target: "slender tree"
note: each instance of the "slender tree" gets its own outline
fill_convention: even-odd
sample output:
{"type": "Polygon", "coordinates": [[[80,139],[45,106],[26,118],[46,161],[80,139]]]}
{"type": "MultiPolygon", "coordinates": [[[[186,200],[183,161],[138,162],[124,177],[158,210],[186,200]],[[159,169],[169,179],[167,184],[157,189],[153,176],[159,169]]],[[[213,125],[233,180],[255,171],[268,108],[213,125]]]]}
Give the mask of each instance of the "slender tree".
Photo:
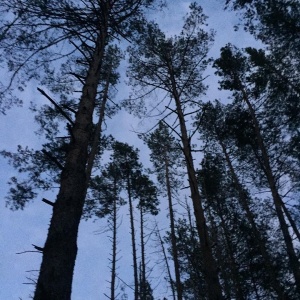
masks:
{"type": "MultiPolygon", "coordinates": [[[[291,147],[290,151],[293,156],[298,159],[296,148],[298,148],[299,142],[298,132],[300,109],[298,100],[300,93],[300,89],[298,75],[300,69],[299,52],[300,47],[299,38],[299,28],[300,6],[299,1],[291,0],[286,1],[278,0],[265,0],[261,1],[253,0],[246,1],[234,0],[226,0],[227,6],[234,9],[243,16],[244,28],[254,35],[255,38],[260,40],[267,47],[268,51],[259,50],[251,48],[245,48],[250,55],[252,62],[256,68],[263,70],[264,76],[264,81],[268,81],[269,91],[269,111],[279,118],[281,123],[286,125],[287,134],[291,136],[291,147]]],[[[298,178],[294,180],[298,183],[298,178]]]]}
{"type": "Polygon", "coordinates": [[[121,206],[127,204],[120,195],[121,189],[121,178],[117,167],[114,161],[112,161],[103,169],[101,176],[97,176],[91,181],[92,196],[93,197],[87,200],[87,208],[89,216],[96,216],[100,218],[108,216],[108,228],[112,233],[110,238],[112,245],[112,249],[110,261],[111,278],[110,281],[110,294],[109,299],[113,300],[117,299],[116,290],[117,271],[118,251],[117,247],[118,239],[117,241],[118,219],[118,211],[121,206]]]}
{"type": "Polygon", "coordinates": [[[159,122],[158,128],[152,133],[143,137],[151,151],[150,157],[154,167],[155,172],[162,190],[167,195],[169,211],[170,225],[170,231],[172,246],[172,254],[174,265],[177,299],[182,300],[182,285],[180,277],[180,270],[179,266],[177,244],[175,230],[175,217],[174,210],[173,195],[177,193],[181,182],[179,178],[180,174],[179,170],[182,166],[180,159],[182,153],[178,143],[171,133],[167,125],[162,122],[159,122]]]}
{"type": "Polygon", "coordinates": [[[137,300],[139,292],[138,267],[137,255],[136,234],[134,216],[134,209],[133,202],[135,198],[135,193],[133,181],[136,179],[136,175],[140,173],[142,166],[138,159],[138,150],[132,147],[125,143],[115,142],[112,147],[113,151],[112,158],[114,162],[117,167],[118,173],[120,174],[122,187],[127,194],[129,209],[130,224],[131,238],[132,251],[133,263],[134,287],[134,299],[137,300]]]}
{"type": "Polygon", "coordinates": [[[145,216],[146,214],[157,215],[159,210],[158,209],[159,202],[157,196],[157,188],[147,175],[141,174],[134,179],[135,197],[139,199],[137,207],[140,211],[140,234],[141,254],[140,273],[139,292],[139,296],[141,300],[146,300],[150,297],[153,297],[151,287],[149,281],[147,280],[146,267],[146,253],[145,248],[146,244],[145,237],[145,221],[146,223],[145,216]]]}
{"type": "Polygon", "coordinates": [[[159,252],[162,251],[163,255],[163,257],[162,259],[165,264],[167,272],[168,278],[169,283],[170,283],[172,294],[172,299],[175,300],[176,300],[175,290],[172,278],[171,269],[169,265],[168,257],[167,256],[167,252],[165,248],[165,244],[160,232],[160,230],[158,227],[157,221],[156,223],[156,229],[154,233],[157,238],[157,241],[161,249],[159,252]]]}
{"type": "Polygon", "coordinates": [[[159,89],[164,92],[171,99],[170,104],[175,107],[166,106],[168,110],[175,114],[178,121],[179,133],[187,171],[191,195],[202,252],[203,258],[203,267],[204,275],[207,285],[208,295],[209,299],[222,299],[222,292],[218,276],[217,266],[216,266],[213,255],[201,197],[199,191],[192,153],[191,136],[188,131],[187,126],[187,115],[191,114],[190,109],[197,107],[197,97],[205,90],[201,74],[207,65],[207,54],[212,38],[212,34],[205,32],[202,28],[206,18],[203,14],[201,7],[194,3],[190,6],[191,12],[186,18],[181,34],[173,38],[167,38],[156,24],[150,23],[146,24],[143,32],[137,40],[135,45],[130,50],[131,56],[129,70],[128,74],[131,78],[133,84],[138,85],[145,89],[149,88],[151,90],[159,89]]]}
{"type": "Polygon", "coordinates": [[[274,265],[274,259],[271,255],[266,238],[267,232],[260,227],[256,218],[255,213],[251,207],[253,202],[250,197],[250,194],[242,184],[236,169],[238,168],[233,164],[234,156],[234,146],[230,137],[230,130],[225,122],[226,118],[226,111],[231,110],[231,106],[227,107],[218,102],[215,103],[217,104],[207,103],[204,108],[205,114],[201,116],[201,124],[197,124],[208,149],[218,147],[220,154],[223,158],[224,162],[227,166],[229,174],[232,180],[238,196],[238,202],[249,224],[251,234],[254,241],[256,241],[259,252],[262,257],[267,270],[266,274],[267,278],[267,285],[265,287],[275,291],[280,299],[288,299],[287,293],[285,292],[282,284],[279,279],[278,265],[274,265]]]}
{"type": "Polygon", "coordinates": [[[142,164],[139,162],[138,149],[135,149],[127,144],[119,142],[114,142],[112,146],[113,151],[112,160],[120,177],[119,184],[126,193],[127,194],[129,210],[131,237],[133,262],[134,284],[134,299],[137,300],[141,297],[140,291],[145,292],[148,285],[146,278],[145,248],[144,237],[144,213],[149,212],[152,214],[157,214],[158,210],[157,206],[158,204],[156,188],[150,179],[143,172],[142,164]],[[138,207],[140,209],[141,233],[141,256],[142,260],[141,267],[141,282],[139,282],[138,269],[137,249],[134,210],[134,200],[139,200],[138,207]],[[143,286],[139,285],[143,282],[143,286]]]}
{"type": "MultiPolygon", "coordinates": [[[[224,78],[221,82],[222,88],[232,90],[236,100],[244,103],[247,109],[243,116],[248,115],[247,129],[250,134],[250,138],[246,142],[252,149],[254,155],[263,173],[272,195],[273,202],[285,243],[286,249],[298,292],[300,291],[300,267],[295,249],[284,214],[283,206],[285,205],[280,194],[278,185],[281,174],[273,170],[276,160],[278,163],[278,153],[273,154],[272,144],[276,138],[280,137],[280,131],[276,125],[271,123],[273,126],[271,133],[263,129],[267,128],[259,122],[259,110],[257,109],[259,101],[263,98],[263,87],[258,78],[254,74],[249,76],[249,67],[245,58],[237,49],[227,46],[221,50],[221,58],[215,61],[215,65],[218,70],[217,73],[224,78]],[[272,164],[272,157],[274,161],[272,164]]],[[[265,114],[264,118],[267,119],[265,114]]]]}

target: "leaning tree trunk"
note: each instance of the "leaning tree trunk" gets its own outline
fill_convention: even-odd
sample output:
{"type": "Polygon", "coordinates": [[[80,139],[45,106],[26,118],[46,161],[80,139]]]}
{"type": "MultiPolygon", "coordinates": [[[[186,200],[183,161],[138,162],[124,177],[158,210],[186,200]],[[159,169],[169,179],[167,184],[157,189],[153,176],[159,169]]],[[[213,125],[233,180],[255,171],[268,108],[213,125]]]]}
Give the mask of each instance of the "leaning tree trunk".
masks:
{"type": "Polygon", "coordinates": [[[187,131],[185,117],[182,108],[179,93],[178,94],[176,83],[172,66],[169,66],[169,73],[172,86],[172,93],[175,101],[176,109],[176,113],[178,117],[181,134],[181,140],[183,147],[183,151],[186,163],[192,202],[196,221],[197,231],[199,236],[203,259],[202,263],[203,265],[204,276],[206,283],[208,293],[208,297],[210,300],[223,299],[222,291],[218,275],[216,264],[210,243],[206,220],[202,203],[202,198],[201,200],[192,154],[190,140],[187,131]]]}
{"type": "Polygon", "coordinates": [[[247,200],[245,192],[237,176],[233,166],[227,150],[223,142],[218,135],[218,141],[222,149],[227,164],[233,180],[239,195],[239,201],[241,205],[245,212],[246,217],[251,226],[253,232],[253,236],[256,238],[260,252],[265,264],[270,282],[271,288],[277,293],[278,299],[289,299],[281,284],[278,279],[278,272],[274,266],[269,255],[266,243],[259,230],[255,221],[255,218],[249,206],[248,200],[247,200]]]}
{"type": "Polygon", "coordinates": [[[36,300],[70,300],[73,274],[77,252],[77,239],[78,229],[83,209],[89,178],[86,173],[86,167],[88,159],[88,148],[91,136],[93,122],[92,121],[96,98],[102,60],[103,59],[106,36],[102,34],[98,40],[95,49],[83,89],[82,95],[73,128],[71,130],[71,139],[63,171],[61,177],[60,189],[55,203],[53,207],[53,213],[46,242],[43,251],[43,257],[34,298],[36,300]]]}
{"type": "Polygon", "coordinates": [[[176,300],[175,293],[174,285],[173,282],[171,272],[170,266],[169,266],[167,254],[164,246],[164,242],[160,234],[157,223],[156,222],[157,234],[158,240],[161,247],[165,263],[166,263],[166,266],[169,279],[171,289],[172,293],[172,299],[175,300],[176,300]]]}
{"type": "Polygon", "coordinates": [[[244,88],[241,86],[241,90],[243,97],[243,99],[246,103],[250,112],[251,117],[254,124],[255,133],[257,138],[259,148],[262,154],[262,160],[258,160],[261,166],[264,171],[266,177],[270,188],[276,213],[286,246],[286,250],[288,255],[290,267],[294,276],[295,281],[295,285],[298,293],[300,294],[300,264],[294,248],[293,242],[291,237],[289,231],[288,225],[285,219],[282,206],[283,202],[281,197],[278,191],[275,179],[271,166],[269,157],[268,152],[265,146],[263,138],[261,134],[260,127],[253,107],[244,88]]]}
{"type": "Polygon", "coordinates": [[[226,222],[222,207],[220,204],[220,199],[218,199],[216,205],[216,212],[220,219],[220,225],[223,230],[224,238],[224,242],[227,249],[229,262],[232,275],[232,279],[234,287],[235,297],[238,300],[244,300],[245,298],[243,292],[243,290],[240,276],[238,268],[238,263],[236,260],[235,255],[232,244],[233,242],[232,238],[230,236],[230,232],[228,232],[228,228],[226,222]]]}

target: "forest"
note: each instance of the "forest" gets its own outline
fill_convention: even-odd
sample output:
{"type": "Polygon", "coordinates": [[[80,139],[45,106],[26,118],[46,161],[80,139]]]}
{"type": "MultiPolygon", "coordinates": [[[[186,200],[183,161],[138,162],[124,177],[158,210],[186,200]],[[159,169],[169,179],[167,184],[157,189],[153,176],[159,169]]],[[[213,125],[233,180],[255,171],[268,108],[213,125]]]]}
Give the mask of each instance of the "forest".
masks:
{"type": "Polygon", "coordinates": [[[300,300],[300,74],[300,2],[296,0],[217,0],[211,1],[119,0],[0,0],[0,61],[1,69],[0,92],[1,145],[1,213],[0,217],[2,266],[10,266],[0,271],[4,287],[0,293],[0,299],[73,300],[87,299],[134,300],[233,300],[271,299],[300,300]],[[213,5],[223,12],[214,28],[206,11],[213,12],[213,5]],[[230,29],[222,25],[222,17],[231,16],[230,29]],[[17,124],[21,124],[17,134],[12,138],[9,131],[17,124]],[[132,123],[136,124],[128,133],[124,126],[132,123]],[[9,227],[14,227],[17,234],[11,236],[9,227]],[[14,250],[5,247],[10,243],[16,244],[14,250]],[[177,13],[171,16],[169,6],[177,13]]]}

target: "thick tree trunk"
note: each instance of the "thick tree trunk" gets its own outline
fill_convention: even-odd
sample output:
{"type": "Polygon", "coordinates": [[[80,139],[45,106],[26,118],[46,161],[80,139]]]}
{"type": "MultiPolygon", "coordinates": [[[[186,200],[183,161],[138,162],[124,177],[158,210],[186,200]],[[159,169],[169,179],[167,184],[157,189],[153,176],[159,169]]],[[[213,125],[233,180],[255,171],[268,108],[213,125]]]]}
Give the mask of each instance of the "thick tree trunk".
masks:
{"type": "Polygon", "coordinates": [[[53,213],[46,242],[44,247],[41,267],[34,297],[35,300],[69,300],[71,296],[72,281],[77,251],[77,239],[78,229],[83,209],[89,179],[86,173],[86,166],[88,159],[88,146],[90,141],[92,128],[92,118],[94,109],[100,70],[103,57],[105,37],[102,36],[102,40],[97,42],[93,58],[90,65],[76,117],[74,126],[72,129],[72,138],[64,167],[61,176],[61,184],[59,193],[53,209],[53,213]]]}
{"type": "Polygon", "coordinates": [[[185,119],[181,104],[179,93],[178,92],[171,64],[169,67],[169,74],[171,78],[172,92],[175,102],[177,115],[179,122],[181,134],[181,140],[183,147],[183,151],[186,163],[191,195],[196,222],[197,230],[198,231],[203,258],[203,270],[208,292],[208,297],[210,300],[223,299],[221,286],[219,280],[218,273],[212,250],[210,243],[204,211],[202,205],[202,199],[201,199],[193,160],[190,142],[187,131],[185,119]]]}
{"type": "Polygon", "coordinates": [[[169,173],[169,164],[167,155],[166,150],[164,154],[165,156],[165,174],[167,193],[169,207],[171,238],[172,249],[172,253],[174,264],[175,276],[176,284],[177,298],[178,300],[182,300],[183,295],[181,279],[180,278],[180,274],[178,256],[177,244],[175,230],[175,224],[173,206],[170,178],[169,173]]]}

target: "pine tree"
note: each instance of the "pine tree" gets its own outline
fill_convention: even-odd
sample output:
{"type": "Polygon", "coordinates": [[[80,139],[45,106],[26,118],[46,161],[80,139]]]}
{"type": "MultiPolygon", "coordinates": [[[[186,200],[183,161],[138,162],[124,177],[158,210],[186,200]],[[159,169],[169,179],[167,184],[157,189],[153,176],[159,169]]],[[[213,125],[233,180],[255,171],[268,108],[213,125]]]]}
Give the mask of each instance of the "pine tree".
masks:
{"type": "Polygon", "coordinates": [[[135,191],[135,197],[139,199],[137,207],[140,211],[140,233],[141,255],[140,272],[139,291],[140,299],[145,300],[152,296],[152,290],[150,284],[147,279],[146,268],[146,253],[145,248],[146,244],[145,237],[145,216],[147,213],[153,215],[157,215],[159,210],[158,209],[159,202],[157,196],[157,188],[147,175],[140,174],[134,179],[133,183],[135,191]]]}
{"type": "Polygon", "coordinates": [[[266,267],[267,272],[264,272],[264,276],[256,276],[263,279],[264,288],[276,291],[279,298],[289,297],[283,287],[285,283],[280,282],[279,270],[279,266],[283,267],[283,263],[279,263],[275,264],[276,259],[271,254],[268,238],[267,228],[262,227],[258,224],[257,215],[253,208],[256,204],[251,197],[250,193],[242,183],[243,178],[238,174],[237,169],[243,173],[243,169],[240,165],[236,165],[236,156],[239,149],[235,149],[234,142],[231,137],[230,133],[230,129],[226,123],[226,114],[232,111],[232,105],[225,106],[218,102],[214,104],[210,103],[205,104],[203,109],[205,112],[199,120],[202,124],[198,124],[201,135],[208,153],[215,151],[219,152],[219,156],[223,157],[223,162],[226,166],[231,187],[226,187],[222,189],[225,191],[234,188],[239,206],[242,211],[240,214],[245,216],[245,220],[248,222],[247,229],[250,233],[254,244],[247,246],[257,249],[258,255],[262,257],[263,262],[266,267]]]}
{"type": "Polygon", "coordinates": [[[120,207],[126,204],[125,200],[120,196],[121,190],[121,179],[119,172],[114,160],[106,165],[100,176],[96,176],[91,182],[92,198],[87,200],[87,211],[89,217],[96,216],[100,218],[108,216],[108,230],[110,230],[112,235],[110,238],[112,245],[112,251],[110,261],[111,278],[110,281],[110,294],[109,299],[114,300],[116,299],[117,277],[117,260],[118,262],[117,253],[118,253],[117,244],[118,217],[118,211],[120,207]]]}
{"type": "Polygon", "coordinates": [[[260,76],[256,76],[254,71],[251,75],[250,66],[243,54],[229,45],[221,49],[221,58],[215,61],[215,67],[218,69],[217,74],[224,78],[220,82],[222,88],[231,90],[234,94],[239,113],[234,116],[232,122],[240,121],[234,125],[240,128],[235,132],[238,142],[245,145],[244,150],[248,149],[247,154],[252,152],[258,167],[261,170],[262,178],[269,187],[271,193],[275,210],[285,243],[290,265],[296,284],[297,289],[299,294],[300,288],[300,267],[295,249],[284,214],[284,209],[285,205],[280,194],[279,189],[280,178],[286,170],[277,166],[281,164],[281,155],[277,152],[281,151],[284,152],[284,141],[281,137],[283,133],[276,124],[272,122],[272,116],[268,119],[268,111],[264,110],[264,116],[261,122],[260,117],[264,106],[258,105],[264,100],[263,104],[267,102],[264,93],[264,88],[259,80],[260,76]],[[274,151],[274,147],[276,144],[282,147],[274,151]],[[278,170],[273,171],[276,165],[278,170]],[[240,117],[243,112],[243,118],[240,117]]]}
{"type": "Polygon", "coordinates": [[[181,154],[181,150],[177,141],[171,134],[170,130],[163,122],[159,122],[158,127],[154,132],[142,137],[147,144],[151,151],[150,157],[154,167],[155,172],[162,190],[167,195],[169,211],[170,225],[170,232],[172,247],[172,254],[174,265],[175,277],[176,283],[177,299],[182,300],[182,285],[180,277],[180,270],[179,266],[177,244],[175,232],[175,218],[173,196],[178,193],[178,189],[181,183],[179,178],[180,174],[179,170],[182,166],[180,160],[181,154]]]}
{"type": "Polygon", "coordinates": [[[202,8],[195,3],[190,6],[191,12],[186,18],[181,34],[173,38],[167,38],[157,25],[152,23],[146,24],[143,32],[130,49],[131,56],[130,60],[129,73],[133,84],[151,90],[160,89],[171,99],[170,103],[175,107],[166,106],[171,112],[175,114],[178,121],[179,133],[186,166],[196,221],[203,257],[203,267],[204,275],[207,285],[209,299],[222,299],[222,292],[218,276],[217,267],[214,260],[201,197],[199,191],[194,164],[192,152],[191,137],[188,132],[186,116],[192,113],[188,110],[198,105],[196,99],[205,89],[202,80],[201,74],[207,65],[207,60],[206,58],[212,38],[212,34],[205,32],[202,28],[206,18],[202,12],[202,8]]]}
{"type": "MultiPolygon", "coordinates": [[[[1,39],[1,49],[12,75],[10,84],[8,88],[12,87],[13,82],[17,82],[21,88],[29,80],[33,78],[47,83],[54,78],[55,68],[52,61],[69,64],[76,70],[77,63],[81,68],[82,73],[70,72],[77,81],[76,86],[82,91],[76,107],[74,121],[69,117],[60,106],[51,101],[59,112],[69,123],[68,128],[70,139],[62,165],[51,153],[44,152],[52,162],[57,165],[61,172],[58,179],[60,187],[56,202],[52,203],[53,211],[47,238],[43,251],[43,257],[35,293],[34,299],[70,299],[73,273],[77,252],[77,235],[94,159],[99,140],[99,136],[93,137],[93,116],[97,101],[101,76],[104,72],[103,63],[108,43],[117,35],[125,36],[134,29],[130,25],[132,20],[138,20],[141,15],[141,8],[145,5],[151,4],[151,1],[95,1],[91,0],[83,2],[69,1],[43,1],[28,0],[24,1],[1,1],[1,13],[10,12],[14,17],[14,21],[4,24],[1,39]],[[63,42],[70,45],[63,54],[57,51],[63,42]],[[90,144],[93,139],[95,143],[90,144]]],[[[57,92],[61,93],[65,91],[72,92],[78,89],[72,89],[72,85],[68,85],[57,92]]],[[[24,193],[27,198],[34,196],[25,185],[24,193]]],[[[17,185],[18,189],[22,191],[22,185],[17,185]]],[[[40,90],[48,98],[45,92],[40,90]]]]}

